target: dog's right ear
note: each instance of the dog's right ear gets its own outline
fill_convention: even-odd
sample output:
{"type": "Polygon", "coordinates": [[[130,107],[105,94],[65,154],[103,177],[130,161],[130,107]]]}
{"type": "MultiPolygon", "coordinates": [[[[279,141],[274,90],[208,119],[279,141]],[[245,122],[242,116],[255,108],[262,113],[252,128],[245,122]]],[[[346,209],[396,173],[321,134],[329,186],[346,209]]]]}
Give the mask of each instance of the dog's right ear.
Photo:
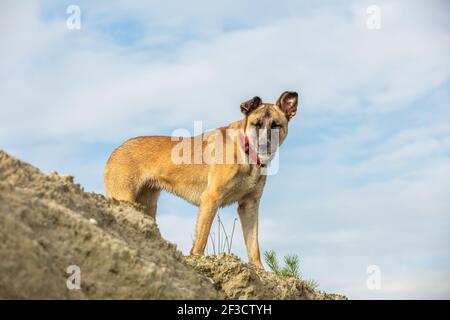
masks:
{"type": "Polygon", "coordinates": [[[261,98],[260,98],[257,96],[255,96],[255,97],[245,102],[244,102],[240,105],[240,109],[243,114],[247,115],[254,110],[259,107],[262,102],[261,98]]]}
{"type": "Polygon", "coordinates": [[[285,91],[276,102],[276,106],[277,104],[285,114],[288,120],[288,121],[293,117],[294,117],[297,111],[298,99],[298,94],[297,92],[289,91],[285,91]]]}

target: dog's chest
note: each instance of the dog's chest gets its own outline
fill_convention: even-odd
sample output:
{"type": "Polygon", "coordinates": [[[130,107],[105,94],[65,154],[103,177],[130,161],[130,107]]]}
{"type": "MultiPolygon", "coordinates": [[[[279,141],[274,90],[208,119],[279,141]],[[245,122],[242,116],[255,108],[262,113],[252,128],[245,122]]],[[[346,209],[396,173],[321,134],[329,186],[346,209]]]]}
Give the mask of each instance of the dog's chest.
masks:
{"type": "Polygon", "coordinates": [[[264,178],[261,175],[260,169],[253,165],[251,169],[241,174],[237,175],[236,179],[233,184],[234,187],[232,188],[227,196],[224,200],[223,205],[227,205],[240,200],[250,193],[256,190],[256,188],[262,187],[261,184],[261,180],[264,178]]]}
{"type": "Polygon", "coordinates": [[[260,180],[261,176],[260,170],[257,166],[252,166],[252,169],[246,174],[245,174],[240,177],[240,181],[238,183],[238,188],[242,191],[248,190],[252,190],[256,187],[260,180]]]}

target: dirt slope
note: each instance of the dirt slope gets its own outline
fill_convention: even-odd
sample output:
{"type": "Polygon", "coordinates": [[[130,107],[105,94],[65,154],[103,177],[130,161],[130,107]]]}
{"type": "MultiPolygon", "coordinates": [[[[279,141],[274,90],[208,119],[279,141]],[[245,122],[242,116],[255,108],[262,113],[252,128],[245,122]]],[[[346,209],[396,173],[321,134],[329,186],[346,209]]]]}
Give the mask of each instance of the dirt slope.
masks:
{"type": "Polygon", "coordinates": [[[0,151],[0,299],[31,298],[58,299],[215,299],[219,298],[238,299],[260,298],[273,299],[334,299],[343,297],[310,291],[300,280],[281,278],[271,273],[255,270],[234,256],[184,258],[174,245],[162,239],[156,224],[139,206],[107,199],[101,195],[86,192],[68,176],[60,176],[55,173],[45,175],[35,168],[0,151]],[[79,266],[81,273],[81,290],[69,290],[65,284],[69,274],[65,272],[69,265],[79,266]]]}
{"type": "Polygon", "coordinates": [[[267,272],[242,262],[236,255],[230,255],[210,256],[196,257],[192,256],[186,257],[186,262],[199,272],[204,275],[213,280],[215,288],[220,292],[228,299],[266,299],[299,300],[309,299],[320,300],[338,300],[347,299],[344,295],[330,294],[310,289],[305,282],[294,278],[281,277],[271,272],[267,272]]]}

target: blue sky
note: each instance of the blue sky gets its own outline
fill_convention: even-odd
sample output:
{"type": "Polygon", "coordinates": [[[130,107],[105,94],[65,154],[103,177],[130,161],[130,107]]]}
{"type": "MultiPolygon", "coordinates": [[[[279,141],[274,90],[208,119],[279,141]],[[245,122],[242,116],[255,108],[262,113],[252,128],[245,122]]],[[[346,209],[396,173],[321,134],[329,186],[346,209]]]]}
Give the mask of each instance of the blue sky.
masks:
{"type": "MultiPolygon", "coordinates": [[[[299,112],[291,122],[289,137],[281,149],[279,174],[269,177],[261,205],[260,236],[262,250],[275,249],[280,255],[296,253],[301,257],[303,276],[319,280],[321,289],[345,294],[352,298],[450,298],[450,216],[450,62],[450,28],[446,1],[313,1],[309,2],[289,1],[190,1],[114,1],[2,1],[0,5],[0,148],[48,172],[52,170],[73,175],[89,191],[103,192],[102,179],[103,166],[110,152],[123,141],[136,135],[171,134],[175,129],[185,128],[192,132],[194,121],[201,120],[205,129],[221,126],[240,118],[239,103],[258,94],[266,101],[274,101],[286,89],[300,92],[299,112]],[[71,3],[81,8],[81,30],[68,30],[66,8],[71,3]],[[370,291],[366,285],[368,265],[380,266],[382,288],[370,291]],[[366,27],[368,5],[377,5],[381,10],[381,30],[371,30],[366,27]]],[[[190,248],[197,208],[169,195],[160,198],[158,221],[162,234],[186,253],[190,248]]],[[[238,228],[232,251],[247,259],[242,238],[238,228]]],[[[236,215],[235,205],[219,212],[229,228],[236,215]]]]}

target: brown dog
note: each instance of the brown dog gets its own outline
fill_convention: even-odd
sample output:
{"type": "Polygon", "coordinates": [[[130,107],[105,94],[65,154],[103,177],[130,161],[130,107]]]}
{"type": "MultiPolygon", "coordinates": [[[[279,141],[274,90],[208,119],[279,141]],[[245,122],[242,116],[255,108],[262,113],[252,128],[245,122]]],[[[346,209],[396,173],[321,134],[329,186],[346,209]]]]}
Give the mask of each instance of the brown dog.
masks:
{"type": "Polygon", "coordinates": [[[226,127],[213,130],[191,138],[177,138],[166,136],[147,136],[130,139],[117,148],[111,155],[106,166],[104,179],[107,196],[120,200],[140,203],[147,206],[151,217],[156,217],[157,199],[162,189],[177,195],[198,206],[199,210],[194,243],[190,254],[203,254],[213,220],[218,208],[238,202],[238,214],[241,222],[248,255],[250,263],[262,268],[258,239],[258,207],[266,180],[266,165],[273,157],[278,147],[286,138],[288,131],[288,122],[296,113],[298,101],[297,92],[284,92],[275,104],[263,103],[258,96],[241,104],[240,108],[245,118],[226,127]],[[276,136],[277,141],[273,141],[272,136],[276,136]]]}

